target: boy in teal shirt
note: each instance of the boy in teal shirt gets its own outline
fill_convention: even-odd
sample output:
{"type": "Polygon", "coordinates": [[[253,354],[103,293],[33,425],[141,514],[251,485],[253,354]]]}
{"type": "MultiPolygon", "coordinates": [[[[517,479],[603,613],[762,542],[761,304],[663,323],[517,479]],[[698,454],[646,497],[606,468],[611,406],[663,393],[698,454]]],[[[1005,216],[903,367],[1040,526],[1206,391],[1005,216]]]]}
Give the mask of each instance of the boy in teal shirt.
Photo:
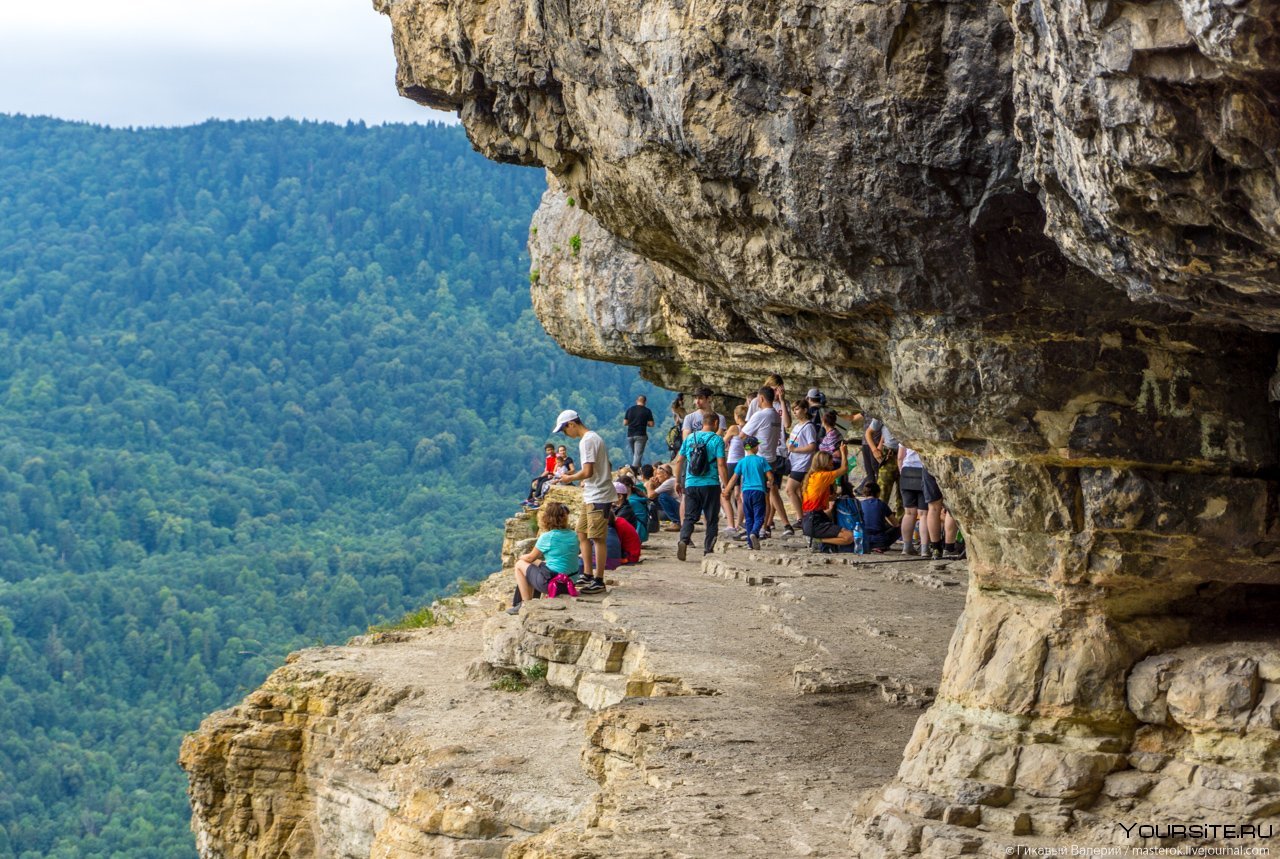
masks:
{"type": "Polygon", "coordinates": [[[765,512],[767,495],[772,486],[772,470],[768,461],[758,455],[759,440],[748,435],[743,441],[745,456],[736,464],[733,477],[722,493],[725,498],[729,497],[740,480],[742,489],[742,505],[744,534],[748,546],[753,549],[758,548],[765,512]]]}

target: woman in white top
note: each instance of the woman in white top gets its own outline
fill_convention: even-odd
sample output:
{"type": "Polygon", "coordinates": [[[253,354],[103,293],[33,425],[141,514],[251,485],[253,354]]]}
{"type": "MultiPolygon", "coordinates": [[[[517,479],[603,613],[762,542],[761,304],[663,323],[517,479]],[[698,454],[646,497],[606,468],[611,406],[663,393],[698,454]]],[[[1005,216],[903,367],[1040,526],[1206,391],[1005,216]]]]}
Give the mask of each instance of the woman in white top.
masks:
{"type": "MultiPolygon", "coordinates": [[[[795,512],[798,516],[803,508],[802,489],[804,480],[809,470],[813,455],[818,450],[819,434],[813,423],[809,420],[806,402],[797,402],[791,405],[793,427],[787,441],[789,456],[788,464],[790,472],[786,482],[786,491],[795,512]]],[[[788,536],[794,534],[794,530],[789,524],[783,531],[788,536]]]]}

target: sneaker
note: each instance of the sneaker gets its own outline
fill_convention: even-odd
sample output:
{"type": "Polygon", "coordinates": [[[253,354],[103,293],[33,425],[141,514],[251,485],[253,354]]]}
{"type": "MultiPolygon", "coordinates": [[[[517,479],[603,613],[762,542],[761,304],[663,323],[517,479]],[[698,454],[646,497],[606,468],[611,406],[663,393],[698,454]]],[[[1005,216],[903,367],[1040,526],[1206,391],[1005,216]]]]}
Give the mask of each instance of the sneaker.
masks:
{"type": "Polygon", "coordinates": [[[783,532],[783,536],[787,537],[791,537],[795,535],[795,530],[793,526],[789,524],[784,527],[783,532]]]}
{"type": "Polygon", "coordinates": [[[744,531],[740,530],[733,534],[732,539],[738,541],[745,541],[750,539],[750,535],[744,531]]]}
{"type": "Polygon", "coordinates": [[[677,556],[680,561],[685,561],[687,556],[687,551],[688,545],[684,540],[677,542],[677,556]]]}
{"type": "Polygon", "coordinates": [[[942,560],[944,555],[942,547],[939,545],[934,545],[930,551],[930,558],[933,560],[942,560]]]}
{"type": "Polygon", "coordinates": [[[810,540],[809,552],[816,554],[820,554],[826,552],[826,545],[820,541],[816,540],[810,540]]]}
{"type": "Polygon", "coordinates": [[[585,579],[578,589],[580,594],[595,594],[602,593],[607,589],[602,581],[594,578],[585,579]]]}
{"type": "Polygon", "coordinates": [[[506,610],[506,614],[515,616],[520,614],[520,605],[514,605],[506,610]]]}
{"type": "Polygon", "coordinates": [[[771,539],[773,535],[772,531],[772,527],[764,528],[759,536],[760,539],[771,539]]]}
{"type": "Polygon", "coordinates": [[[915,554],[915,548],[913,544],[904,543],[903,547],[901,552],[903,556],[910,556],[915,554]]]}
{"type": "Polygon", "coordinates": [[[747,534],[743,536],[746,544],[749,549],[754,550],[758,548],[758,545],[755,538],[751,534],[747,534]]]}
{"type": "Polygon", "coordinates": [[[964,559],[966,555],[964,547],[955,545],[948,547],[944,547],[942,558],[948,560],[957,560],[964,559]]]}

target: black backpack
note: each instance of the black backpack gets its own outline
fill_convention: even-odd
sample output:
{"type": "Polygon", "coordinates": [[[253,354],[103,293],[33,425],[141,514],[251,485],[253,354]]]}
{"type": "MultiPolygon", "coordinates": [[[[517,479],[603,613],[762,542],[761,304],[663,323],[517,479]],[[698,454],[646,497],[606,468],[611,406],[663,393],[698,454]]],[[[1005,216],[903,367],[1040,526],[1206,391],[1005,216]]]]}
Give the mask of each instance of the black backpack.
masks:
{"type": "Polygon", "coordinates": [[[707,475],[710,469],[710,459],[707,447],[709,440],[706,436],[714,434],[699,432],[693,435],[689,459],[689,475],[697,477],[701,477],[707,475]]]}
{"type": "Polygon", "coordinates": [[[657,501],[653,499],[647,499],[646,503],[647,509],[648,530],[652,533],[657,532],[660,526],[659,509],[659,505],[657,501]]]}

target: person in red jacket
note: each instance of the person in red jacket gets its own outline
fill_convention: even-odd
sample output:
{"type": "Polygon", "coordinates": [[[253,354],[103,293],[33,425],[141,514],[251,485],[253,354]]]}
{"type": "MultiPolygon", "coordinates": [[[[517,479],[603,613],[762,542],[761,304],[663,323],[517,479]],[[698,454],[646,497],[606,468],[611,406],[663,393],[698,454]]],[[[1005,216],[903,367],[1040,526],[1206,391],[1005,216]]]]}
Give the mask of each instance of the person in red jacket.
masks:
{"type": "Polygon", "coordinates": [[[617,532],[621,548],[621,564],[635,564],[640,560],[641,552],[641,543],[638,532],[629,522],[620,517],[616,517],[612,524],[617,532]]]}

